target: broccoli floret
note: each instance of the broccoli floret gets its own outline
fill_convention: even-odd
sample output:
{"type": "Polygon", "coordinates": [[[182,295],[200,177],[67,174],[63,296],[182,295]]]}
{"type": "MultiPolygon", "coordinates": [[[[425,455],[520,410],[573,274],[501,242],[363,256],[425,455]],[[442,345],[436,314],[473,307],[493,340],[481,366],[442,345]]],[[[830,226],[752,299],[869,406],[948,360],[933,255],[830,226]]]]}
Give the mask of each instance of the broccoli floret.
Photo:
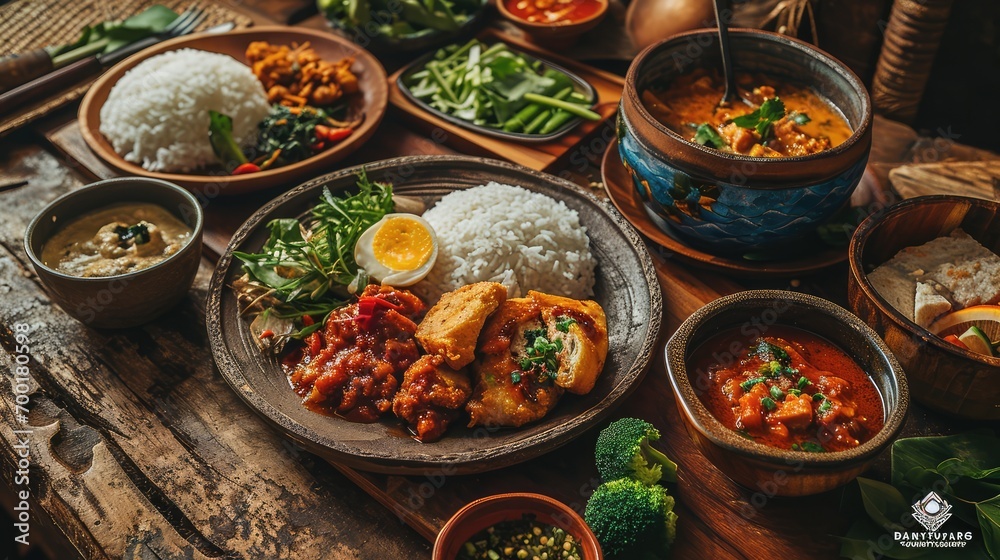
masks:
{"type": "Polygon", "coordinates": [[[660,432],[648,422],[634,418],[622,418],[612,423],[601,432],[596,443],[595,454],[596,465],[602,478],[606,482],[622,478],[631,478],[648,485],[656,484],[661,478],[671,482],[677,482],[676,473],[677,465],[662,453],[650,446],[649,442],[660,439],[660,432]]]}
{"type": "Polygon", "coordinates": [[[632,479],[620,479],[602,484],[589,499],[585,511],[585,520],[597,537],[606,556],[610,559],[616,558],[633,560],[656,559],[661,560],[666,557],[676,534],[677,515],[672,511],[675,503],[674,498],[668,495],[663,487],[658,485],[648,486],[632,479]]]}

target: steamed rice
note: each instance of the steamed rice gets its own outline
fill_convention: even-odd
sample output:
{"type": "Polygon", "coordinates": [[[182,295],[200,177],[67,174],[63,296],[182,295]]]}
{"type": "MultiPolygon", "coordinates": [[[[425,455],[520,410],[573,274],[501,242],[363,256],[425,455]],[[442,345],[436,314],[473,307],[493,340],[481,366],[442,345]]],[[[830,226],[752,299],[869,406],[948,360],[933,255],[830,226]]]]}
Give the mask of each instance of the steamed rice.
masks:
{"type": "Polygon", "coordinates": [[[479,281],[497,281],[507,284],[513,298],[533,290],[585,300],[593,296],[595,262],[589,248],[589,239],[576,211],[547,196],[518,187],[491,182],[487,185],[450,193],[422,216],[434,227],[439,243],[439,254],[435,265],[428,276],[416,289],[428,301],[435,301],[444,293],[479,281]]]}
{"type": "Polygon", "coordinates": [[[208,133],[210,109],[229,115],[233,121],[234,138],[244,149],[254,144],[258,134],[258,125],[267,115],[270,109],[264,89],[249,67],[226,55],[191,49],[180,49],[149,58],[126,73],[112,89],[100,112],[101,123],[100,131],[124,159],[151,171],[187,172],[218,163],[209,141],[208,133]]]}

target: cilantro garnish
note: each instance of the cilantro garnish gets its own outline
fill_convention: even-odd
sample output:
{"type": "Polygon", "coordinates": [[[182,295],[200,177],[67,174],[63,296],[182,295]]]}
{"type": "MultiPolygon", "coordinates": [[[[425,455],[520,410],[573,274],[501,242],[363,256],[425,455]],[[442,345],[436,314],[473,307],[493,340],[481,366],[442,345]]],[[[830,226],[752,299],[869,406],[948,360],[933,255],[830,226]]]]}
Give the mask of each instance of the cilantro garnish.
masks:
{"type": "Polygon", "coordinates": [[[755,111],[748,114],[737,117],[733,119],[733,123],[742,128],[751,129],[755,129],[762,139],[768,138],[772,132],[772,124],[785,116],[785,107],[783,102],[777,97],[765,100],[755,111]]]}

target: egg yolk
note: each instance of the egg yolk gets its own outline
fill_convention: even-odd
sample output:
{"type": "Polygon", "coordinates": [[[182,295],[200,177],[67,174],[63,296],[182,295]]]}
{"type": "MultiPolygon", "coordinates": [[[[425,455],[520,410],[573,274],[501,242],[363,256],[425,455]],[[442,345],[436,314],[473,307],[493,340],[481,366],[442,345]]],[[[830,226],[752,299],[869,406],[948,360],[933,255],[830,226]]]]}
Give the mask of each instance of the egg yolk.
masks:
{"type": "Polygon", "coordinates": [[[379,262],[390,269],[402,271],[415,269],[427,262],[433,251],[433,240],[431,235],[423,225],[416,220],[408,218],[392,218],[384,223],[375,234],[372,244],[373,255],[379,262]]]}

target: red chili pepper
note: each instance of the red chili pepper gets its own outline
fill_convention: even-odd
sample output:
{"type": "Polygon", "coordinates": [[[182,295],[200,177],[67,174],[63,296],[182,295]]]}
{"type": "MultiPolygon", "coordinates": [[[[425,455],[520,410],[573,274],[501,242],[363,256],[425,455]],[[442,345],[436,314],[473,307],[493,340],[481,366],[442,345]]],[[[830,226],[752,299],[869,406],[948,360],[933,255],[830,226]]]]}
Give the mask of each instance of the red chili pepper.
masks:
{"type": "Polygon", "coordinates": [[[355,320],[362,329],[367,329],[370,322],[374,315],[376,308],[379,306],[398,311],[402,311],[403,307],[388,301],[384,299],[371,296],[362,296],[358,302],[358,313],[355,320]]]}
{"type": "Polygon", "coordinates": [[[262,340],[270,338],[274,336],[274,332],[273,331],[268,329],[262,332],[259,337],[262,340]]]}
{"type": "Polygon", "coordinates": [[[322,125],[315,125],[315,134],[318,140],[324,140],[331,143],[337,142],[345,138],[351,134],[353,130],[352,128],[343,128],[335,129],[322,125]]]}
{"type": "Polygon", "coordinates": [[[322,348],[322,342],[319,332],[315,332],[306,337],[306,343],[309,348],[311,356],[315,356],[319,353],[322,348]]]}
{"type": "Polygon", "coordinates": [[[943,338],[943,340],[963,349],[969,350],[968,346],[961,341],[957,335],[952,334],[947,336],[943,338]]]}
{"type": "Polygon", "coordinates": [[[314,324],[315,323],[311,316],[307,315],[303,315],[301,318],[302,322],[304,326],[309,326],[314,324]]]}
{"type": "Polygon", "coordinates": [[[238,166],[233,170],[232,175],[239,175],[253,173],[258,172],[261,170],[259,166],[251,162],[247,162],[238,166]]]}
{"type": "Polygon", "coordinates": [[[325,146],[325,142],[319,141],[310,146],[310,149],[314,152],[318,152],[323,150],[325,146]]]}

